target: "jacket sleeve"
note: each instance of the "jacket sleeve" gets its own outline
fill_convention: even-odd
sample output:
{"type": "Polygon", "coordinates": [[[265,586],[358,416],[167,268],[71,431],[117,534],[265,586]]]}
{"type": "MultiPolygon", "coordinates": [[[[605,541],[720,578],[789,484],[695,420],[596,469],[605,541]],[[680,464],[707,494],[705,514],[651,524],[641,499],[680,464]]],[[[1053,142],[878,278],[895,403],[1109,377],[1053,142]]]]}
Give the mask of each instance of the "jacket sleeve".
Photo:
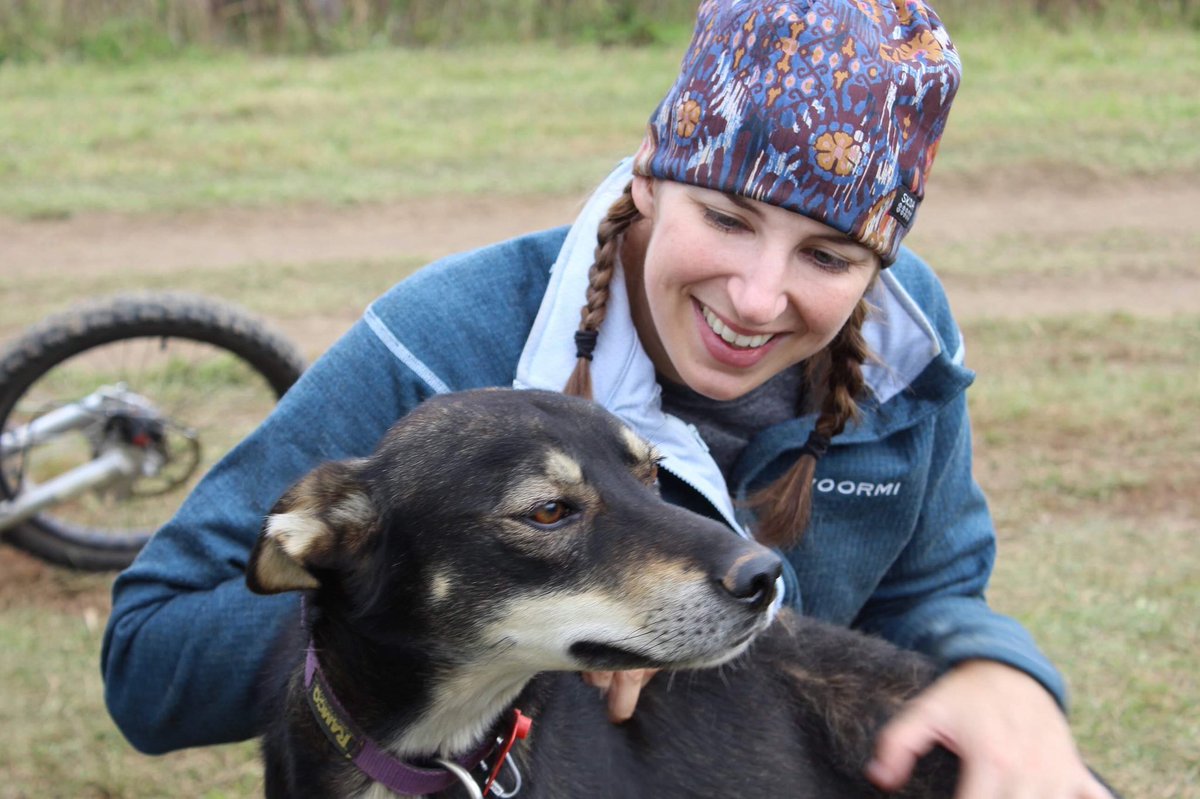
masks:
{"type": "Polygon", "coordinates": [[[993,524],[983,493],[973,478],[971,438],[965,394],[961,393],[934,417],[931,446],[934,456],[915,533],[863,609],[855,625],[882,636],[903,647],[926,653],[947,668],[968,659],[986,659],[1008,664],[1035,677],[1065,708],[1066,694],[1062,678],[1019,623],[990,609],[983,595],[994,564],[996,542],[993,524]]]}
{"type": "Polygon", "coordinates": [[[368,454],[391,423],[433,391],[389,354],[377,338],[361,320],[287,392],[267,420],[208,473],[169,523],[158,531],[131,567],[119,576],[113,588],[113,607],[103,641],[101,663],[109,712],[129,741],[142,752],[159,753],[185,747],[234,741],[256,736],[260,726],[255,687],[271,644],[283,624],[298,623],[298,598],[293,594],[267,597],[250,594],[244,583],[244,567],[265,515],[287,487],[321,461],[368,454]]]}

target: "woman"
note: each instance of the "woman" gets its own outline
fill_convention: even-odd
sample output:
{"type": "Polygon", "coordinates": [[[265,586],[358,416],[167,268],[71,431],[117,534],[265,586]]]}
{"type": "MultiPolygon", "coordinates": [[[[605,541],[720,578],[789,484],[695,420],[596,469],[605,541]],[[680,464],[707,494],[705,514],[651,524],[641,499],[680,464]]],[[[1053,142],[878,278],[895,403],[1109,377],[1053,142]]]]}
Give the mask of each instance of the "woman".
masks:
{"type": "MultiPolygon", "coordinates": [[[[916,756],[939,742],[963,757],[961,796],[1104,797],[1079,760],[1061,709],[1062,681],[1019,625],[988,610],[983,597],[994,553],[994,531],[982,496],[972,477],[961,340],[935,277],[899,243],[913,222],[959,78],[958,58],[936,15],[917,0],[892,5],[872,0],[777,2],[704,3],[677,81],[653,116],[641,151],[607,178],[570,229],[535,234],[443,261],[415,275],[372,304],[361,321],[310,370],[262,427],[217,466],[117,583],[103,655],[109,709],[135,746],[151,752],[245,738],[257,731],[254,683],[274,633],[295,618],[295,597],[251,598],[241,574],[263,515],[287,486],[320,461],[366,454],[392,422],[432,393],[492,385],[560,390],[591,397],[624,419],[663,453],[663,495],[782,548],[789,563],[786,600],[811,615],[875,633],[938,659],[946,674],[883,731],[869,775],[885,789],[903,784],[916,756]]],[[[605,689],[614,720],[629,717],[647,673],[589,675],[605,689]]]]}

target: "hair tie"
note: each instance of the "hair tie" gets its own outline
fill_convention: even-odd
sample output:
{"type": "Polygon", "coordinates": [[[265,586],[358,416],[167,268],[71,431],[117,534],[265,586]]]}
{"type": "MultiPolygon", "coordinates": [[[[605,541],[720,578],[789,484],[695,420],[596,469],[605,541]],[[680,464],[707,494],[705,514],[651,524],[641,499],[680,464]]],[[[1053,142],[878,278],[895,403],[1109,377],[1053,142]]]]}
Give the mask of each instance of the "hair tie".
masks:
{"type": "Polygon", "coordinates": [[[586,359],[591,361],[596,344],[598,335],[598,331],[594,330],[579,330],[574,334],[574,338],[576,347],[576,357],[586,359]]]}
{"type": "Polygon", "coordinates": [[[808,454],[812,456],[815,460],[819,460],[826,452],[830,444],[830,438],[822,434],[815,430],[813,430],[800,450],[801,455],[808,454]]]}

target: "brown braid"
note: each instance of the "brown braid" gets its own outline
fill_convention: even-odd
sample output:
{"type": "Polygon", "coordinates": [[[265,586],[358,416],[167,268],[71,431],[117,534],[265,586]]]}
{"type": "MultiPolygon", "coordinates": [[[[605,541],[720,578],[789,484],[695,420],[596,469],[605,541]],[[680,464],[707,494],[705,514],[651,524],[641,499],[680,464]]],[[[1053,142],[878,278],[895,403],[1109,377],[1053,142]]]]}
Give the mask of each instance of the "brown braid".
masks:
{"type": "MultiPolygon", "coordinates": [[[[861,330],[870,306],[861,298],[843,328],[825,350],[808,359],[805,371],[809,396],[820,403],[820,411],[814,431],[830,439],[842,432],[846,424],[860,415],[857,400],[866,389],[861,367],[870,354],[861,330]]],[[[797,544],[808,525],[811,512],[813,482],[817,458],[809,453],[803,453],[784,475],[749,498],[748,505],[758,513],[758,523],[755,532],[756,539],[766,545],[787,548],[797,544]]]]}
{"type": "MultiPolygon", "coordinates": [[[[605,316],[611,281],[623,234],[628,227],[641,217],[632,199],[632,182],[626,186],[623,194],[611,207],[598,228],[594,262],[589,271],[589,283],[586,297],[587,302],[581,309],[580,332],[597,334],[605,316]]],[[[593,395],[590,371],[590,358],[579,357],[564,389],[565,394],[591,399],[593,395]]]]}

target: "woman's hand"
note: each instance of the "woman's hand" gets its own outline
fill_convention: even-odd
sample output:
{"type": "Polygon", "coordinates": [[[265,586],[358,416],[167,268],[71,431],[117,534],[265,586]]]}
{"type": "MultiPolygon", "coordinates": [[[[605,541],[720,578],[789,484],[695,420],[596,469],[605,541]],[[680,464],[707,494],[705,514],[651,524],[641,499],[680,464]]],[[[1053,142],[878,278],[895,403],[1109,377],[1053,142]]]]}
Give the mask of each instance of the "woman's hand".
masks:
{"type": "Polygon", "coordinates": [[[601,689],[601,693],[607,697],[608,715],[610,721],[617,723],[626,721],[632,716],[642,689],[658,671],[657,669],[633,669],[635,670],[582,672],[583,680],[590,685],[601,689]]]}
{"type": "Polygon", "coordinates": [[[1112,799],[1110,795],[1086,769],[1075,746],[1067,721],[1051,695],[1037,682],[1024,673],[1000,663],[980,660],[960,663],[914,699],[880,732],[873,761],[868,766],[867,775],[881,790],[896,790],[906,783],[917,759],[938,744],[960,757],[961,768],[956,799],[998,799],[1018,796],[1033,799],[1112,799]]]}

